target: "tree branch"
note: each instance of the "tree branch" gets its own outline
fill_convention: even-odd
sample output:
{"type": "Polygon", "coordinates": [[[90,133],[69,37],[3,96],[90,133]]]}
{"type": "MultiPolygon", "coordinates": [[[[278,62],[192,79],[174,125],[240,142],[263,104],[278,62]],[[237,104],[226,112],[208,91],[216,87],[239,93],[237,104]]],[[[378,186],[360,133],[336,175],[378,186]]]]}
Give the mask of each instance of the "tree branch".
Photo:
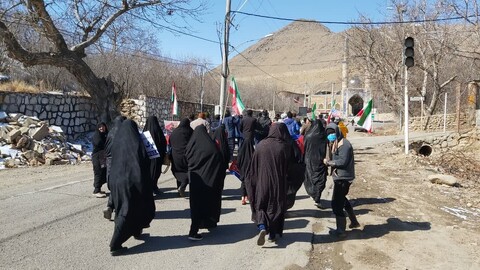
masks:
{"type": "Polygon", "coordinates": [[[453,76],[447,80],[439,86],[439,89],[441,89],[453,81],[454,81],[457,76],[458,75],[455,75],[453,76]]]}
{"type": "Polygon", "coordinates": [[[26,66],[42,65],[46,65],[63,66],[65,63],[65,59],[60,55],[49,53],[32,53],[26,50],[20,45],[18,41],[13,34],[8,29],[6,25],[0,20],[0,36],[3,40],[8,52],[8,56],[16,60],[22,62],[26,66]]]}
{"type": "MultiPolygon", "coordinates": [[[[159,1],[151,1],[144,3],[131,4],[129,5],[128,1],[124,0],[122,2],[122,8],[120,8],[108,18],[106,20],[98,29],[94,35],[82,42],[72,47],[71,46],[71,50],[77,52],[83,52],[84,49],[89,46],[96,42],[105,32],[110,25],[119,17],[127,12],[131,10],[145,7],[150,6],[162,4],[162,1],[158,0],[159,1]]],[[[94,22],[97,23],[98,21],[94,22]]]]}
{"type": "Polygon", "coordinates": [[[60,52],[64,52],[68,51],[68,47],[62,35],[57,28],[53,22],[51,17],[45,8],[45,4],[43,0],[31,0],[30,2],[36,13],[44,25],[45,33],[47,38],[54,43],[57,48],[60,52]]]}

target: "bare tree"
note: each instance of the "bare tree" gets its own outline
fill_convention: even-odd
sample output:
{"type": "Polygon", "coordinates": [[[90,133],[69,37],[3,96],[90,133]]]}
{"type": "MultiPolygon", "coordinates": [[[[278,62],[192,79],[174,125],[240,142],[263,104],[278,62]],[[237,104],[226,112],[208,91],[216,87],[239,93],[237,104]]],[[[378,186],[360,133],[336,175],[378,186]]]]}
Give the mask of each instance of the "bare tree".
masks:
{"type": "Polygon", "coordinates": [[[444,7],[444,1],[437,1],[434,5],[429,1],[424,0],[420,1],[392,1],[394,13],[391,18],[395,23],[379,27],[370,25],[358,27],[349,33],[356,59],[357,67],[367,68],[372,77],[372,84],[380,96],[384,97],[386,103],[395,112],[400,111],[403,105],[403,92],[400,88],[403,84],[403,74],[404,68],[402,55],[404,40],[408,35],[415,38],[415,66],[410,69],[409,84],[411,90],[411,95],[420,95],[426,98],[425,114],[429,116],[435,113],[438,102],[442,97],[444,92],[448,90],[451,83],[460,74],[465,72],[459,70],[460,60],[455,54],[456,50],[462,46],[460,43],[462,34],[459,28],[464,29],[464,27],[439,20],[451,14],[444,7]],[[424,21],[420,23],[402,23],[406,21],[424,21]]]}
{"type": "Polygon", "coordinates": [[[117,105],[120,98],[119,83],[115,84],[109,76],[101,77],[87,64],[85,57],[96,49],[93,45],[109,50],[118,49],[118,45],[129,39],[120,39],[115,33],[115,27],[127,23],[135,25],[146,22],[157,28],[162,27],[157,21],[163,21],[174,27],[179,27],[172,18],[177,17],[183,20],[187,17],[195,19],[204,8],[204,2],[194,5],[192,0],[172,0],[168,1],[152,0],[130,0],[114,1],[92,0],[53,1],[37,0],[25,1],[17,0],[7,0],[0,3],[0,38],[3,42],[8,52],[8,56],[20,62],[25,66],[49,65],[64,68],[76,78],[78,82],[90,95],[95,100],[99,112],[105,120],[117,113],[117,105]],[[40,48],[29,46],[16,30],[20,26],[29,30],[33,37],[45,39],[49,42],[48,48],[40,48]]]}

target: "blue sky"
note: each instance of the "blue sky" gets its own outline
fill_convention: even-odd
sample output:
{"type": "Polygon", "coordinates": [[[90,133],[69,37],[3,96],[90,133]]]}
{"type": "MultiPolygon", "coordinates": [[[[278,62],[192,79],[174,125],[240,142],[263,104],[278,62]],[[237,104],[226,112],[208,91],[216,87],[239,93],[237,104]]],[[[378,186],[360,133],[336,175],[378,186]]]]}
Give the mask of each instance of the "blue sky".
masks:
{"type": "MultiPolygon", "coordinates": [[[[354,21],[358,19],[360,13],[378,21],[384,20],[387,12],[388,0],[247,0],[231,0],[231,10],[239,10],[243,12],[283,18],[300,19],[310,19],[320,21],[354,21]]],[[[158,34],[162,55],[178,59],[183,59],[193,57],[207,60],[214,66],[221,63],[220,45],[181,34],[177,35],[164,31],[158,34]]],[[[230,43],[238,49],[242,51],[263,37],[280,29],[291,22],[255,17],[236,13],[230,33],[230,43]]],[[[209,8],[206,14],[201,17],[202,23],[192,23],[192,34],[209,40],[218,41],[217,28],[217,23],[222,23],[225,14],[226,0],[209,0],[209,8]]],[[[328,28],[335,32],[341,31],[350,26],[346,25],[339,25],[327,24],[328,28]]],[[[235,53],[231,53],[231,58],[235,53]]]]}

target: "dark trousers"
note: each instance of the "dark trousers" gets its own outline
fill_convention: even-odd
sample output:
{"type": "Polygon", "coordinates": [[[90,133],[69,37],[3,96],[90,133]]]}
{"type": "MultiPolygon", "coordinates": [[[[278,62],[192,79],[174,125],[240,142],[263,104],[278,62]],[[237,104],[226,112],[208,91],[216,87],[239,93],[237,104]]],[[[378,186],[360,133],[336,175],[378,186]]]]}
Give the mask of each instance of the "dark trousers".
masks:
{"type": "MultiPolygon", "coordinates": [[[[321,174],[321,176],[318,182],[313,186],[314,190],[315,197],[314,200],[316,203],[320,203],[321,197],[321,195],[324,190],[326,186],[327,176],[327,171],[325,168],[325,172],[321,174]]],[[[347,192],[348,194],[348,191],[347,192]]]]}
{"type": "Polygon", "coordinates": [[[241,183],[241,187],[242,197],[248,196],[247,194],[246,185],[245,187],[245,183],[243,180],[241,183]]]}
{"type": "Polygon", "coordinates": [[[107,157],[106,160],[106,174],[107,186],[110,191],[110,194],[108,198],[107,207],[109,207],[112,209],[114,209],[113,201],[113,197],[111,195],[110,177],[110,172],[112,159],[111,157],[107,157]]]}
{"type": "Polygon", "coordinates": [[[200,229],[200,225],[198,220],[196,219],[192,219],[191,225],[189,233],[189,236],[193,236],[198,233],[199,229],[200,229]]]}
{"type": "Polygon", "coordinates": [[[353,212],[353,209],[350,203],[346,197],[349,191],[349,188],[351,184],[347,181],[344,181],[340,180],[338,181],[334,181],[334,185],[332,203],[332,209],[334,213],[337,217],[346,217],[346,212],[345,214],[344,209],[348,212],[353,212]]]}
{"type": "Polygon", "coordinates": [[[103,164],[102,166],[102,153],[98,152],[92,155],[92,160],[94,175],[94,182],[93,186],[94,186],[96,192],[100,191],[102,185],[106,183],[106,166],[103,164]]]}
{"type": "Polygon", "coordinates": [[[228,145],[230,152],[230,162],[234,161],[233,160],[233,156],[235,147],[235,138],[231,137],[233,138],[228,138],[228,145]]]}

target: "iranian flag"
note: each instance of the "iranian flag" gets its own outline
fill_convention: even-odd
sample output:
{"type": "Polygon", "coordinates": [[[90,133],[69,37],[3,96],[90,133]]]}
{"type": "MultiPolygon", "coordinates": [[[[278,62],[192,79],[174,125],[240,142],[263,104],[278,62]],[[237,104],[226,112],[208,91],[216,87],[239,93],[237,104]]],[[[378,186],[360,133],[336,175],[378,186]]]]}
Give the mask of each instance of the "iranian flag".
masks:
{"type": "Polygon", "coordinates": [[[312,119],[311,117],[312,121],[315,121],[316,117],[315,113],[316,109],[316,102],[315,102],[312,109],[312,119]]]}
{"type": "Polygon", "coordinates": [[[240,115],[242,114],[245,107],[241,99],[238,89],[237,85],[233,76],[232,75],[231,82],[229,87],[229,91],[232,95],[232,107],[235,114],[240,115]]]}
{"type": "Polygon", "coordinates": [[[178,115],[178,103],[176,91],[176,87],[174,82],[173,81],[172,88],[172,93],[171,97],[172,107],[172,115],[178,115]]]}
{"type": "Polygon", "coordinates": [[[361,126],[370,133],[372,132],[372,119],[373,103],[373,99],[371,99],[363,109],[356,115],[360,117],[361,118],[357,121],[357,125],[360,126],[361,126]]]}
{"type": "Polygon", "coordinates": [[[329,111],[328,117],[326,122],[329,123],[330,123],[331,119],[333,113],[337,111],[334,108],[336,104],[336,100],[332,100],[330,112],[329,111]]]}

